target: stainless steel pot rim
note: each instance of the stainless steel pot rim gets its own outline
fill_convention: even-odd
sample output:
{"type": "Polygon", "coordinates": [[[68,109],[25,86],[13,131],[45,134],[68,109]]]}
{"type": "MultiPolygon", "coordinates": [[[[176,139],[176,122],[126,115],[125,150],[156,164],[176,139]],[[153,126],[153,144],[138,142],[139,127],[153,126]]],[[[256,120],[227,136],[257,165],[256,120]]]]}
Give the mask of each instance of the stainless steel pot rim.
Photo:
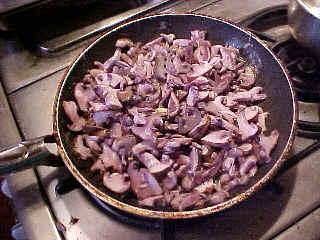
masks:
{"type": "Polygon", "coordinates": [[[301,5],[304,9],[315,17],[319,19],[320,19],[320,1],[318,0],[294,0],[297,2],[301,5]]]}

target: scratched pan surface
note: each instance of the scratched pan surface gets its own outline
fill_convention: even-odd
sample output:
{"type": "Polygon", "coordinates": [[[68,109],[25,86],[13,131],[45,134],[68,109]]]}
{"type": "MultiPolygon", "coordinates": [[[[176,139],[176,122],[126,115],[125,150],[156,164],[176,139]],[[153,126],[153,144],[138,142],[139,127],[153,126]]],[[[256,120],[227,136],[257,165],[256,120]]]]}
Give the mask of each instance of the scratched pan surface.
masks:
{"type": "Polygon", "coordinates": [[[291,81],[288,77],[287,73],[273,53],[265,46],[263,42],[246,30],[224,20],[208,16],[189,14],[164,14],[148,16],[130,21],[108,31],[89,46],[76,58],[61,81],[57,93],[54,110],[54,131],[60,153],[67,167],[77,180],[91,193],[103,201],[124,211],[137,215],[148,217],[173,219],[198,217],[214,213],[230,207],[244,200],[255,192],[276,173],[290,149],[294,139],[297,117],[297,106],[291,81]],[[122,200],[103,187],[100,175],[92,173],[88,170],[92,162],[80,160],[72,151],[72,141],[75,135],[67,129],[68,120],[63,111],[62,100],[74,100],[73,93],[74,85],[81,80],[88,70],[94,67],[93,62],[98,61],[103,62],[113,55],[115,42],[120,38],[127,37],[135,41],[147,42],[157,37],[161,33],[174,33],[177,38],[190,38],[190,30],[207,30],[207,39],[216,44],[230,45],[240,48],[242,56],[255,66],[258,85],[263,87],[268,99],[261,104],[265,111],[271,112],[267,123],[268,129],[278,129],[280,136],[278,144],[272,155],[272,162],[262,166],[255,177],[250,180],[249,185],[234,189],[231,193],[231,198],[217,205],[192,211],[175,212],[169,209],[161,211],[136,207],[130,195],[122,200]]]}

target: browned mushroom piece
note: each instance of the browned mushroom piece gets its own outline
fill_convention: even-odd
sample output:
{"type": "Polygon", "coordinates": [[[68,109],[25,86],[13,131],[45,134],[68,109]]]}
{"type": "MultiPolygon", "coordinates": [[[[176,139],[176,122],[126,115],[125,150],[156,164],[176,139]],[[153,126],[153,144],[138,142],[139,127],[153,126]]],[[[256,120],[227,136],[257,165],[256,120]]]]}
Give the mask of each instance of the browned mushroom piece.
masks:
{"type": "Polygon", "coordinates": [[[99,144],[100,140],[101,142],[101,138],[98,136],[91,136],[84,134],[86,135],[83,135],[85,141],[87,146],[89,147],[92,152],[98,154],[102,152],[102,149],[100,145],[99,144]]]}
{"type": "Polygon", "coordinates": [[[177,183],[177,176],[175,172],[173,171],[169,171],[171,172],[168,172],[166,176],[163,180],[162,183],[165,189],[170,190],[176,187],[177,183]]]}
{"type": "Polygon", "coordinates": [[[275,147],[278,141],[279,136],[279,132],[277,130],[273,130],[270,134],[269,136],[261,135],[258,137],[260,138],[259,145],[259,151],[258,153],[262,161],[267,162],[269,162],[271,159],[270,154],[271,152],[275,147]]]}
{"type": "Polygon", "coordinates": [[[147,152],[140,154],[138,157],[141,162],[147,167],[150,172],[151,173],[157,175],[161,174],[169,170],[171,166],[172,163],[171,162],[165,163],[161,162],[153,155],[150,153],[147,152]]]}
{"type": "Polygon", "coordinates": [[[164,192],[163,191],[155,177],[146,169],[144,168],[138,169],[136,165],[138,164],[134,161],[129,164],[128,169],[128,174],[130,178],[132,189],[136,195],[139,200],[142,200],[151,197],[155,196],[160,195],[164,192]]]}
{"type": "Polygon", "coordinates": [[[244,111],[245,116],[248,121],[250,121],[254,119],[257,119],[257,117],[259,113],[259,107],[257,106],[249,106],[251,107],[246,107],[244,111]]]}
{"type": "Polygon", "coordinates": [[[175,209],[179,211],[182,211],[193,206],[199,201],[201,197],[198,191],[196,191],[189,193],[185,193],[177,195],[171,202],[171,206],[175,209]]]}
{"type": "Polygon", "coordinates": [[[72,131],[73,131],[77,132],[82,130],[86,124],[86,122],[84,118],[79,116],[78,113],[78,108],[75,102],[71,101],[63,101],[63,105],[64,111],[73,124],[67,126],[72,131]]]}
{"type": "Polygon", "coordinates": [[[159,195],[157,196],[146,198],[142,200],[138,201],[138,203],[140,206],[155,207],[165,207],[166,204],[165,199],[163,195],[159,195]]]}
{"type": "Polygon", "coordinates": [[[116,193],[122,194],[126,192],[130,189],[130,181],[128,181],[128,177],[126,177],[122,174],[118,173],[114,173],[110,174],[109,172],[105,172],[103,178],[103,185],[109,189],[110,190],[116,193]]]}
{"type": "Polygon", "coordinates": [[[169,118],[173,118],[174,117],[178,114],[180,105],[179,102],[179,101],[174,93],[175,92],[171,92],[171,93],[168,104],[168,111],[167,113],[169,118]]]}
{"type": "Polygon", "coordinates": [[[129,156],[134,145],[135,147],[136,143],[136,138],[133,136],[123,136],[119,138],[118,138],[113,141],[112,148],[115,152],[119,152],[121,148],[125,150],[125,155],[128,156],[129,156]]]}
{"type": "Polygon", "coordinates": [[[194,181],[196,173],[195,173],[200,163],[199,151],[195,148],[192,148],[192,149],[189,156],[190,160],[190,161],[187,167],[187,173],[182,180],[181,185],[185,190],[190,191],[194,186],[194,181]]]}
{"type": "Polygon", "coordinates": [[[92,85],[84,85],[84,84],[80,82],[75,85],[74,92],[74,97],[75,97],[80,110],[83,111],[87,111],[89,107],[89,102],[95,99],[96,97],[96,95],[91,86],[92,85]]]}
{"type": "Polygon", "coordinates": [[[214,147],[222,147],[226,145],[231,141],[232,135],[229,131],[223,130],[219,130],[215,131],[212,131],[200,140],[205,144],[207,144],[214,147]]]}
{"type": "Polygon", "coordinates": [[[241,136],[242,141],[244,141],[256,135],[257,134],[259,129],[258,128],[254,123],[249,123],[245,116],[245,114],[242,110],[242,112],[240,112],[237,118],[237,120],[241,136]]]}
{"type": "Polygon", "coordinates": [[[202,137],[207,131],[209,127],[211,122],[209,117],[207,116],[205,116],[200,122],[200,123],[193,128],[188,134],[188,135],[194,139],[198,139],[202,137]]]}
{"type": "Polygon", "coordinates": [[[201,121],[202,120],[200,111],[197,109],[188,109],[186,113],[186,116],[183,116],[179,117],[179,127],[178,132],[181,134],[185,134],[187,133],[200,123],[201,121]]]}
{"type": "Polygon", "coordinates": [[[112,88],[108,88],[108,90],[105,96],[105,104],[108,108],[109,109],[114,110],[118,110],[122,108],[123,106],[121,102],[119,100],[117,94],[118,90],[112,88]]]}
{"type": "Polygon", "coordinates": [[[85,160],[94,156],[92,154],[90,148],[86,147],[84,144],[84,137],[82,135],[78,135],[74,140],[74,146],[73,150],[79,155],[81,159],[85,160]]]}
{"type": "Polygon", "coordinates": [[[242,88],[249,89],[255,84],[256,79],[254,74],[252,73],[241,73],[238,79],[241,82],[240,85],[242,88]]]}
{"type": "Polygon", "coordinates": [[[243,144],[239,146],[238,145],[238,149],[239,149],[245,154],[249,154],[253,149],[253,148],[252,144],[248,143],[245,143],[243,144]]]}
{"type": "Polygon", "coordinates": [[[115,47],[120,48],[129,48],[134,46],[134,43],[132,42],[133,41],[127,38],[120,38],[122,39],[118,39],[115,44],[115,47]]]}
{"type": "Polygon", "coordinates": [[[122,164],[120,159],[117,153],[112,150],[106,143],[102,143],[103,151],[99,158],[103,163],[106,169],[112,168],[113,170],[117,172],[122,173],[123,169],[122,168],[122,164]]]}

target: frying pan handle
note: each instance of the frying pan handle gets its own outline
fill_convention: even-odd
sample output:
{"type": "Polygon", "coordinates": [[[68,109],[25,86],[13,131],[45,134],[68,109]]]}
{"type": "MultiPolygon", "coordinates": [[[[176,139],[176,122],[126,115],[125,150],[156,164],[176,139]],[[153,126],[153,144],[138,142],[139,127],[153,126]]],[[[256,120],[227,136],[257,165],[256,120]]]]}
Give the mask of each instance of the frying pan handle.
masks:
{"type": "Polygon", "coordinates": [[[54,142],[52,135],[47,135],[28,140],[13,144],[0,150],[0,175],[7,174],[13,172],[19,171],[36,166],[41,165],[59,166],[63,165],[62,160],[57,156],[49,152],[46,146],[46,143],[54,142]]]}

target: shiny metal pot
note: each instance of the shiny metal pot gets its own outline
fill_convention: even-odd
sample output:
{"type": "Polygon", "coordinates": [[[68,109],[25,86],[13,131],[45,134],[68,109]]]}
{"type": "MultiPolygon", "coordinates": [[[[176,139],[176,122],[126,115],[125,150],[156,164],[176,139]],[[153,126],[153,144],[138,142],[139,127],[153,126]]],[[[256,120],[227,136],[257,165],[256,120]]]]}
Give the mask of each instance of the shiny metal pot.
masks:
{"type": "Polygon", "coordinates": [[[320,0],[290,0],[288,7],[288,19],[291,32],[294,38],[303,46],[311,50],[311,53],[313,53],[320,58],[320,0]]]}

